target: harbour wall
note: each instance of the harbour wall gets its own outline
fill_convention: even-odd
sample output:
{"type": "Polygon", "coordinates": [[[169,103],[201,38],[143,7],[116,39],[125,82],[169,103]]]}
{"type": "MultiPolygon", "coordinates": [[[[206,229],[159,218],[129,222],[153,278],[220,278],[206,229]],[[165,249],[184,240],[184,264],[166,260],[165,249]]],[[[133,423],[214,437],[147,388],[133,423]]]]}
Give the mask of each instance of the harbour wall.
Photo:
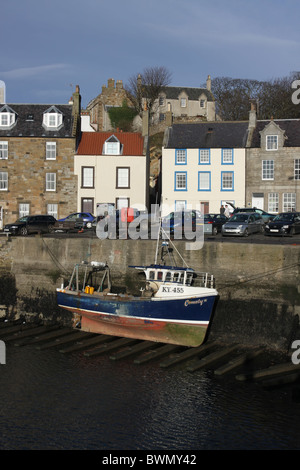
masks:
{"type": "MultiPolygon", "coordinates": [[[[183,241],[176,241],[175,246],[181,254],[188,265],[198,271],[207,271],[214,275],[219,296],[207,338],[228,343],[234,342],[252,346],[262,345],[271,348],[288,350],[293,340],[300,339],[299,321],[300,305],[299,278],[300,250],[297,245],[281,245],[221,242],[205,242],[203,248],[198,250],[189,250],[190,245],[183,241]]],[[[156,241],[148,240],[100,240],[96,238],[46,238],[37,236],[28,238],[0,237],[0,303],[2,314],[11,317],[18,315],[50,322],[55,321],[66,323],[71,322],[71,316],[56,306],[54,290],[67,280],[75,263],[85,260],[105,261],[110,265],[113,283],[120,288],[127,286],[136,295],[142,285],[142,279],[136,270],[132,270],[127,266],[151,264],[154,260],[156,241]]]]}

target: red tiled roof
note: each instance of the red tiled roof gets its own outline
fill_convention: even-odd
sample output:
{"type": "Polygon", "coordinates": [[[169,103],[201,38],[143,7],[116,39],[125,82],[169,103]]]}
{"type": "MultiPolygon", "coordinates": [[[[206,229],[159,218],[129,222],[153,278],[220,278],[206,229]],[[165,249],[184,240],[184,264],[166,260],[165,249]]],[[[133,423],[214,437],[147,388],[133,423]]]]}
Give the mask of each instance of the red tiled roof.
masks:
{"type": "Polygon", "coordinates": [[[81,138],[78,148],[77,155],[101,155],[102,153],[104,144],[107,139],[113,135],[121,142],[122,146],[122,155],[126,156],[130,156],[143,155],[144,139],[140,133],[120,132],[83,132],[81,138]]]}

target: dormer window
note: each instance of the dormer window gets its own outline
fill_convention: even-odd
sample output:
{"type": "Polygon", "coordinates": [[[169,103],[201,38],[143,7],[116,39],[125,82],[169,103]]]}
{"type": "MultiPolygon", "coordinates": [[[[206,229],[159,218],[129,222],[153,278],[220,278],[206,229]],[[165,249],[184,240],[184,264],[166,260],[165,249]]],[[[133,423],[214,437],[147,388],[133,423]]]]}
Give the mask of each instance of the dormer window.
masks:
{"type": "Polygon", "coordinates": [[[43,115],[43,125],[49,130],[57,130],[62,126],[63,122],[63,116],[61,112],[54,106],[52,106],[52,107],[45,111],[43,115]]]}
{"type": "Polygon", "coordinates": [[[9,106],[5,105],[0,110],[0,128],[8,129],[8,128],[12,127],[15,123],[16,118],[16,114],[9,106]]]}
{"type": "Polygon", "coordinates": [[[278,136],[276,135],[267,135],[266,138],[266,149],[269,150],[278,150],[278,136]]]}
{"type": "Polygon", "coordinates": [[[121,144],[119,140],[113,135],[107,139],[104,145],[104,154],[111,155],[120,155],[121,153],[121,144]]]}

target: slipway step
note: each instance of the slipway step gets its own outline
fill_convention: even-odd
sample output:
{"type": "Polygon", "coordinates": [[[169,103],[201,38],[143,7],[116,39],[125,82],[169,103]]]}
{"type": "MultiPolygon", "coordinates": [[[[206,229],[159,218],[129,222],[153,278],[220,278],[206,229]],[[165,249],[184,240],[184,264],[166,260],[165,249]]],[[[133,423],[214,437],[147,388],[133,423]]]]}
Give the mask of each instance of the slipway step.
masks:
{"type": "Polygon", "coordinates": [[[88,351],[84,352],[84,355],[88,357],[104,354],[117,348],[127,346],[131,344],[135,344],[137,340],[125,338],[120,338],[120,339],[113,341],[112,342],[103,344],[101,347],[91,350],[93,351],[88,351]]]}
{"type": "Polygon", "coordinates": [[[83,349],[95,346],[105,342],[111,341],[115,339],[116,338],[109,335],[101,335],[97,334],[96,337],[90,338],[91,339],[79,338],[79,340],[75,344],[69,347],[60,350],[61,353],[69,353],[82,350],[83,349]]]}
{"type": "Polygon", "coordinates": [[[237,346],[235,345],[228,348],[222,349],[213,353],[210,354],[202,359],[199,360],[194,362],[194,363],[187,367],[188,372],[193,372],[200,369],[210,366],[215,363],[219,361],[231,353],[236,350],[237,346]]]}
{"type": "Polygon", "coordinates": [[[141,342],[131,347],[129,347],[116,353],[111,356],[110,355],[110,359],[115,360],[117,360],[129,357],[135,354],[146,350],[151,349],[158,345],[159,344],[152,341],[141,341],[141,342]]]}
{"type": "Polygon", "coordinates": [[[271,366],[267,368],[254,371],[250,373],[236,375],[236,379],[240,381],[253,380],[258,380],[266,378],[272,378],[277,377],[281,375],[291,374],[300,372],[300,364],[296,365],[291,362],[287,362],[289,363],[284,363],[271,366]]]}
{"type": "Polygon", "coordinates": [[[141,356],[134,360],[134,363],[138,364],[142,364],[159,358],[165,355],[170,354],[183,348],[182,347],[182,346],[168,344],[157,348],[155,350],[151,351],[150,351],[144,355],[141,356]]]}
{"type": "Polygon", "coordinates": [[[231,360],[214,371],[215,376],[216,375],[222,375],[235,370],[239,367],[251,361],[264,352],[264,351],[265,350],[261,349],[259,350],[242,354],[231,360]]]}
{"type": "Polygon", "coordinates": [[[15,339],[14,346],[23,346],[29,344],[33,344],[37,342],[40,342],[53,337],[64,334],[71,329],[62,329],[58,326],[51,326],[53,327],[46,326],[48,327],[43,327],[44,329],[37,331],[29,331],[23,334],[18,335],[15,339]]]}
{"type": "Polygon", "coordinates": [[[9,335],[13,335],[13,334],[27,330],[34,329],[32,328],[37,328],[37,326],[33,324],[24,324],[20,325],[12,326],[10,327],[1,329],[0,332],[0,337],[6,340],[9,335]]]}
{"type": "Polygon", "coordinates": [[[48,343],[36,346],[36,349],[42,350],[58,346],[62,344],[68,343],[74,341],[74,342],[80,338],[86,337],[90,337],[94,334],[92,333],[87,333],[79,331],[75,333],[74,334],[74,330],[70,330],[72,331],[67,334],[66,334],[61,338],[59,338],[51,342],[46,342],[48,343]]]}
{"type": "Polygon", "coordinates": [[[202,345],[198,347],[192,347],[184,351],[166,359],[166,360],[161,363],[160,362],[160,367],[165,368],[179,363],[183,361],[185,361],[193,357],[198,356],[198,357],[203,354],[212,349],[212,348],[216,346],[213,343],[202,345]]]}

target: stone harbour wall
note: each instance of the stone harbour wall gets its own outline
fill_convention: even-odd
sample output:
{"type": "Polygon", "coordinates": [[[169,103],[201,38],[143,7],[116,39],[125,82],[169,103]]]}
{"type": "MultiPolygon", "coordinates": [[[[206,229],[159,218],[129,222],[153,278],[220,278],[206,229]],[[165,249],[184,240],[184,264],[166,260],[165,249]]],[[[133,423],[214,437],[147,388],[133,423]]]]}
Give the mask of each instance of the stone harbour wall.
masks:
{"type": "MultiPolygon", "coordinates": [[[[300,340],[299,323],[300,302],[299,283],[299,265],[300,251],[297,245],[270,245],[223,242],[205,242],[202,250],[188,250],[185,241],[177,241],[175,245],[189,266],[199,271],[208,271],[214,275],[219,296],[209,333],[210,338],[228,342],[236,342],[254,346],[262,344],[272,348],[288,348],[294,338],[300,340]]],[[[100,240],[96,238],[55,238],[35,236],[26,238],[0,238],[0,304],[5,315],[22,315],[35,317],[50,321],[69,321],[70,317],[63,311],[57,308],[55,300],[55,289],[67,280],[74,264],[86,260],[106,261],[110,265],[113,283],[119,287],[127,287],[136,295],[142,285],[140,274],[127,266],[150,264],[154,262],[156,241],[146,240],[100,240]]]]}

